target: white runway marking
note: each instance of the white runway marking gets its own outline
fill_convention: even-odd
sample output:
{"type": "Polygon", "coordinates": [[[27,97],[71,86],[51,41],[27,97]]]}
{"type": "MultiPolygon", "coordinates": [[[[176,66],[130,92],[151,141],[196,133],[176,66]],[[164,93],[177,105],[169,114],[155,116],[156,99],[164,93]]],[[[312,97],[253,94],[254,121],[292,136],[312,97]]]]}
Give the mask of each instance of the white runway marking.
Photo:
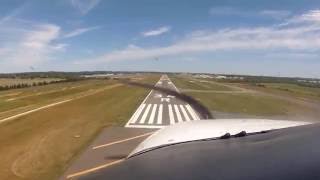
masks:
{"type": "MultiPolygon", "coordinates": [[[[151,90],[147,96],[143,101],[136,111],[129,120],[126,125],[126,127],[137,128],[157,128],[157,129],[180,122],[187,121],[196,120],[200,120],[199,116],[195,110],[188,104],[182,102],[174,96],[163,93],[156,91],[151,90]]],[[[156,84],[156,86],[172,89],[176,90],[179,94],[179,91],[172,81],[166,76],[162,76],[156,84]]]]}
{"type": "Polygon", "coordinates": [[[168,107],[169,111],[169,116],[170,124],[174,124],[175,122],[173,113],[172,108],[172,107],[169,103],[168,107]]]}
{"type": "Polygon", "coordinates": [[[143,118],[141,118],[139,123],[142,124],[144,123],[149,112],[151,105],[152,104],[148,104],[148,105],[145,111],[144,112],[143,116],[141,117],[143,118]]]}
{"type": "Polygon", "coordinates": [[[174,105],[174,108],[177,116],[178,122],[182,122],[183,121],[178,107],[177,105],[174,105]]]}
{"type": "Polygon", "coordinates": [[[166,127],[167,126],[159,125],[148,125],[144,124],[138,125],[133,125],[131,124],[126,127],[135,128],[143,128],[154,129],[158,129],[166,127]]]}
{"type": "Polygon", "coordinates": [[[157,104],[154,104],[152,110],[148,123],[149,124],[153,124],[154,119],[155,117],[155,113],[157,108],[157,104]]]}
{"type": "Polygon", "coordinates": [[[141,106],[139,106],[139,107],[132,117],[131,121],[130,119],[129,122],[130,123],[136,123],[137,120],[145,106],[145,104],[141,104],[141,106]]]}
{"type": "Polygon", "coordinates": [[[170,98],[161,98],[161,102],[166,101],[166,102],[170,102],[170,98]]]}
{"type": "Polygon", "coordinates": [[[145,98],[142,103],[143,105],[149,97],[153,91],[152,89],[147,96],[145,98]]]}
{"type": "Polygon", "coordinates": [[[173,85],[174,89],[179,93],[180,93],[179,89],[173,84],[169,78],[168,76],[168,80],[172,83],[170,84],[173,85]]]}
{"type": "Polygon", "coordinates": [[[180,108],[186,120],[186,121],[190,121],[190,119],[183,105],[180,105],[180,108]]]}
{"type": "Polygon", "coordinates": [[[194,121],[195,120],[201,120],[199,118],[189,104],[187,105],[186,106],[194,121]]]}
{"type": "Polygon", "coordinates": [[[163,106],[164,105],[160,104],[159,107],[157,120],[157,124],[162,124],[162,120],[163,106]]]}

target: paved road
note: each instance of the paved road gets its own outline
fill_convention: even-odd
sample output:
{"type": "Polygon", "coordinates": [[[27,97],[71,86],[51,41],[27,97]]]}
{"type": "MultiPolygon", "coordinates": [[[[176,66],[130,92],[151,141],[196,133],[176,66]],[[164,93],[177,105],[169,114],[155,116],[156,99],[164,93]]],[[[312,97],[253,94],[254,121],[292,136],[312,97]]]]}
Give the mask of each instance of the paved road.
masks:
{"type": "MultiPolygon", "coordinates": [[[[180,100],[173,96],[162,93],[155,90],[152,90],[145,99],[135,112],[127,123],[125,127],[138,128],[161,128],[176,123],[185,121],[198,120],[200,119],[198,115],[194,109],[188,104],[180,100]]],[[[167,75],[163,75],[160,79],[156,84],[157,86],[174,90],[178,92],[180,91],[176,87],[168,77],[167,75]]]]}

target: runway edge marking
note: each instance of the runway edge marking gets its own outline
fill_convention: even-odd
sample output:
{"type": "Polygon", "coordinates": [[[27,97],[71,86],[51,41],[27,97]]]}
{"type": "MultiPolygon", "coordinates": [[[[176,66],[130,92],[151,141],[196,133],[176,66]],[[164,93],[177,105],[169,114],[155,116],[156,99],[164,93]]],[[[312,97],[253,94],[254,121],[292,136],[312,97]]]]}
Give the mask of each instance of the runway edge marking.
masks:
{"type": "MultiPolygon", "coordinates": [[[[150,96],[153,91],[152,89],[144,99],[142,103],[141,103],[139,107],[143,104],[145,104],[145,102],[149,96],[150,96]]],[[[132,123],[129,121],[133,118],[134,114],[133,115],[130,119],[126,124],[125,127],[133,127],[129,124],[132,123]]],[[[138,108],[135,113],[137,112],[139,108],[138,108]]],[[[159,79],[158,83],[160,81],[159,79]]]]}

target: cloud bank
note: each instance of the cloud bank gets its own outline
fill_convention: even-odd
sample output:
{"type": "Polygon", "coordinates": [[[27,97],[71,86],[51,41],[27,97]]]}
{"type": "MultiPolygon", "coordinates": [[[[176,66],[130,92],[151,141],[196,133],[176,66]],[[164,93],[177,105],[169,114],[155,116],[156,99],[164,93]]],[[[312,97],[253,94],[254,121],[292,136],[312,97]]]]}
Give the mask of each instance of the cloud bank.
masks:
{"type": "Polygon", "coordinates": [[[62,43],[55,42],[59,37],[61,33],[61,28],[56,25],[43,23],[45,24],[30,22],[23,22],[16,20],[18,21],[12,21],[9,23],[2,26],[0,32],[3,35],[0,39],[0,64],[2,71],[28,69],[29,65],[30,66],[38,65],[50,60],[51,56],[57,52],[64,51],[67,45],[62,43]]]}
{"type": "MultiPolygon", "coordinates": [[[[134,45],[129,45],[126,49],[111,51],[91,60],[78,61],[78,63],[102,63],[111,61],[128,60],[148,59],[156,57],[178,55],[182,55],[208,52],[241,50],[240,51],[262,50],[265,51],[273,51],[294,52],[313,53],[320,50],[320,10],[313,10],[300,15],[288,19],[281,23],[266,27],[234,28],[215,30],[203,30],[195,31],[187,35],[183,38],[172,44],[164,47],[150,48],[139,47],[134,45]]],[[[161,34],[162,31],[150,31],[147,35],[161,34]]]]}

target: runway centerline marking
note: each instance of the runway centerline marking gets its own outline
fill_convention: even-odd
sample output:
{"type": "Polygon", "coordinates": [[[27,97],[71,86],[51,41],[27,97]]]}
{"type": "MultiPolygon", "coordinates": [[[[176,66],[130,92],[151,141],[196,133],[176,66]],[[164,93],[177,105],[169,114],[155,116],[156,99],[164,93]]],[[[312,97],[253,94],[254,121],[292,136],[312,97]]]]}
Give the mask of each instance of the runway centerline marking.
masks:
{"type": "Polygon", "coordinates": [[[94,150],[100,148],[102,148],[117,144],[125,142],[139,138],[153,134],[155,132],[150,132],[148,133],[147,133],[136,136],[124,139],[109,143],[100,145],[98,146],[93,147],[92,149],[94,150]]]}
{"type": "Polygon", "coordinates": [[[101,169],[106,168],[119,163],[123,162],[126,159],[119,159],[121,160],[117,160],[110,163],[105,164],[89,169],[85,170],[72,174],[69,175],[65,178],[69,179],[80,176],[96,171],[101,169]]]}

